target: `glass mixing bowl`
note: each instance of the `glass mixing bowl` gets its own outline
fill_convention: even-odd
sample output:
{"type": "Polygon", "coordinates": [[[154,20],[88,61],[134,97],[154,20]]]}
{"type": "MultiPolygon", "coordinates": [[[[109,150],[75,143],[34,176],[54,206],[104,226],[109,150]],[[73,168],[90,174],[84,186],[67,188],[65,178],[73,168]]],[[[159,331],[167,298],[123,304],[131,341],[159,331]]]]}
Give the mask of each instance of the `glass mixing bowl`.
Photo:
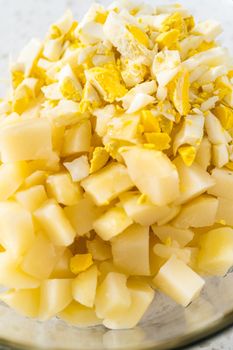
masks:
{"type": "MultiPolygon", "coordinates": [[[[122,349],[126,350],[133,349],[139,349],[143,350],[150,349],[158,350],[167,349],[180,349],[184,346],[213,335],[233,324],[233,274],[229,273],[224,278],[208,278],[206,285],[200,297],[185,309],[175,304],[168,298],[157,292],[153,303],[139,325],[135,329],[114,331],[108,330],[101,326],[84,329],[69,326],[57,318],[47,322],[41,322],[22,317],[4,305],[0,304],[0,349],[46,349],[83,350],[122,349]]],[[[15,55],[32,36],[37,36],[42,38],[48,28],[49,24],[56,20],[64,11],[68,7],[72,8],[76,16],[80,18],[92,2],[88,0],[42,0],[38,1],[30,0],[0,0],[0,50],[1,94],[5,89],[5,83],[7,79],[7,64],[9,52],[15,55]]],[[[213,18],[221,21],[224,31],[220,39],[233,53],[233,31],[231,23],[233,14],[233,0],[183,0],[184,5],[189,8],[197,18],[203,19],[213,18]]],[[[160,2],[158,0],[147,0],[155,5],[160,2]]],[[[163,4],[170,1],[160,0],[163,4]]],[[[104,4],[110,1],[99,1],[104,4]]]]}

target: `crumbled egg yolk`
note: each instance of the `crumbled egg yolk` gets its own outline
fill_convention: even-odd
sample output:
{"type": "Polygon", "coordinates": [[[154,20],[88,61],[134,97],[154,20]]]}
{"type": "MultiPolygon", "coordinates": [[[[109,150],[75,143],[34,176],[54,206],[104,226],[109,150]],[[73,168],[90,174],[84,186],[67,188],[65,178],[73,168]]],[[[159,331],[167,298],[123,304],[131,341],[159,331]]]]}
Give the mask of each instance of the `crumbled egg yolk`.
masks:
{"type": "Polygon", "coordinates": [[[128,25],[127,28],[129,31],[138,42],[143,45],[147,47],[149,47],[149,39],[147,34],[142,30],[138,27],[133,25],[128,25]]]}
{"type": "Polygon", "coordinates": [[[220,78],[222,77],[218,77],[215,82],[215,90],[218,94],[219,98],[222,99],[233,91],[233,89],[231,85],[225,82],[220,78]]]}
{"type": "Polygon", "coordinates": [[[63,95],[66,99],[70,99],[76,101],[80,101],[81,97],[80,91],[77,87],[74,81],[69,77],[65,77],[61,83],[60,88],[60,90],[63,95]]]}
{"type": "Polygon", "coordinates": [[[144,134],[146,139],[149,144],[153,144],[155,149],[158,150],[162,151],[168,149],[170,146],[171,137],[166,133],[157,132],[153,132],[151,133],[146,133],[144,134]]]}
{"type": "Polygon", "coordinates": [[[159,123],[159,118],[153,116],[152,112],[149,110],[142,110],[141,115],[142,113],[142,121],[143,131],[146,132],[159,132],[161,131],[159,123]]]}
{"type": "Polygon", "coordinates": [[[189,77],[189,72],[186,70],[181,70],[169,84],[169,95],[176,109],[180,114],[181,115],[186,115],[190,112],[189,93],[190,84],[189,77]]]}
{"type": "Polygon", "coordinates": [[[95,22],[102,24],[104,24],[106,20],[108,15],[108,11],[104,12],[97,12],[95,18],[95,22]]]}
{"type": "Polygon", "coordinates": [[[50,33],[49,38],[52,39],[56,39],[60,37],[61,37],[62,34],[60,30],[57,26],[53,24],[50,29],[50,33]]]}
{"type": "Polygon", "coordinates": [[[179,30],[175,29],[171,29],[171,30],[162,33],[157,36],[156,41],[158,44],[160,49],[163,49],[164,47],[168,48],[175,47],[176,44],[180,34],[179,30]]]}
{"type": "Polygon", "coordinates": [[[103,167],[107,163],[109,158],[109,154],[108,153],[104,147],[96,147],[94,150],[91,161],[90,162],[90,173],[93,173],[97,171],[103,167]]]}
{"type": "Polygon", "coordinates": [[[73,256],[70,260],[70,269],[72,273],[77,274],[86,270],[90,267],[93,263],[92,255],[89,253],[85,254],[77,254],[73,256]]]}
{"type": "Polygon", "coordinates": [[[15,70],[11,71],[11,75],[12,85],[14,89],[16,89],[24,79],[24,72],[20,71],[13,71],[15,70]]]}
{"type": "Polygon", "coordinates": [[[180,148],[179,146],[178,152],[186,165],[189,166],[191,166],[193,163],[195,159],[196,155],[196,148],[193,146],[181,146],[180,148]]]}
{"type": "Polygon", "coordinates": [[[179,12],[175,12],[172,14],[167,18],[165,20],[162,24],[161,32],[166,32],[172,29],[174,29],[178,30],[181,37],[183,37],[186,33],[186,29],[185,22],[182,16],[179,12]]]}
{"type": "Polygon", "coordinates": [[[232,128],[233,128],[233,110],[230,108],[222,104],[218,105],[220,106],[215,107],[213,111],[216,116],[217,116],[221,123],[224,129],[228,130],[232,128]]]}
{"type": "Polygon", "coordinates": [[[103,96],[105,100],[106,101],[112,103],[116,98],[120,98],[124,96],[126,94],[127,90],[125,86],[123,84],[120,79],[120,75],[117,69],[113,64],[111,64],[101,67],[96,67],[89,69],[86,73],[86,77],[88,81],[90,81],[103,96]]]}

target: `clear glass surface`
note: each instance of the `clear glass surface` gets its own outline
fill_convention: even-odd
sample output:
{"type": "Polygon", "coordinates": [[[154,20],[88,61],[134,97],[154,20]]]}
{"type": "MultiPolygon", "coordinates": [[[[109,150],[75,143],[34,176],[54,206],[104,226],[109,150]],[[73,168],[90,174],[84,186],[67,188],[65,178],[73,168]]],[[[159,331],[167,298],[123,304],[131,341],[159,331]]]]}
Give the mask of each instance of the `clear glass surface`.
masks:
{"type": "MultiPolygon", "coordinates": [[[[23,317],[4,305],[0,304],[0,349],[54,349],[75,350],[130,349],[179,349],[183,346],[187,345],[214,334],[233,324],[233,272],[222,278],[208,278],[204,289],[200,297],[185,309],[177,305],[168,298],[157,292],[153,303],[139,325],[135,329],[114,331],[108,330],[101,326],[84,329],[69,326],[57,318],[47,322],[41,322],[23,317]]],[[[79,19],[92,2],[88,0],[42,0],[38,1],[32,0],[0,0],[0,80],[1,84],[0,88],[1,94],[5,89],[5,84],[7,80],[7,62],[9,53],[16,55],[19,50],[32,36],[43,37],[49,25],[59,17],[67,7],[71,8],[79,19]]],[[[197,18],[203,19],[213,18],[221,21],[224,31],[220,38],[221,42],[233,52],[233,30],[232,26],[233,6],[233,0],[185,0],[179,1],[191,10],[197,18]]],[[[151,1],[154,5],[158,4],[159,0],[151,1]]],[[[167,3],[172,1],[160,0],[160,3],[167,3]]],[[[110,1],[99,1],[104,4],[110,1]]]]}

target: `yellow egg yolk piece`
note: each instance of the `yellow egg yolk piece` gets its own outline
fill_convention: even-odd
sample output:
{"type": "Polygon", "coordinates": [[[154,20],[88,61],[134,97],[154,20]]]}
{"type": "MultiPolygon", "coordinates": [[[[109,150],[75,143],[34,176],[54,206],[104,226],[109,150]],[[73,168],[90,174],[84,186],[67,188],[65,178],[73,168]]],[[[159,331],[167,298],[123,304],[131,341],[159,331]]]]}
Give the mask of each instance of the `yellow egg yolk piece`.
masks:
{"type": "Polygon", "coordinates": [[[169,84],[168,91],[169,89],[169,96],[174,105],[174,106],[178,112],[182,115],[186,115],[188,114],[190,110],[189,95],[190,82],[189,77],[189,72],[186,70],[181,70],[169,84]]]}
{"type": "Polygon", "coordinates": [[[93,256],[89,253],[85,254],[77,254],[70,259],[70,269],[72,273],[77,274],[88,269],[93,263],[92,257],[93,256]]]}
{"type": "Polygon", "coordinates": [[[195,159],[196,155],[196,148],[193,146],[181,146],[178,150],[178,152],[180,155],[185,164],[185,165],[190,166],[192,165],[195,159]]]}
{"type": "Polygon", "coordinates": [[[139,43],[147,47],[149,46],[149,39],[146,33],[138,27],[133,25],[128,25],[127,28],[129,31],[139,43]]]}
{"type": "Polygon", "coordinates": [[[151,133],[145,133],[145,137],[147,141],[149,144],[153,144],[155,149],[160,151],[168,149],[170,146],[171,137],[166,133],[157,132],[153,132],[151,133]]]}
{"type": "Polygon", "coordinates": [[[90,173],[91,173],[95,172],[103,167],[107,162],[109,158],[109,154],[108,153],[104,147],[96,147],[94,150],[91,161],[90,162],[90,173]]]}
{"type": "Polygon", "coordinates": [[[111,64],[101,67],[95,67],[90,69],[86,71],[86,77],[93,85],[99,92],[103,97],[105,101],[112,103],[118,98],[122,97],[126,94],[127,90],[121,81],[120,75],[115,65],[111,64]]]}

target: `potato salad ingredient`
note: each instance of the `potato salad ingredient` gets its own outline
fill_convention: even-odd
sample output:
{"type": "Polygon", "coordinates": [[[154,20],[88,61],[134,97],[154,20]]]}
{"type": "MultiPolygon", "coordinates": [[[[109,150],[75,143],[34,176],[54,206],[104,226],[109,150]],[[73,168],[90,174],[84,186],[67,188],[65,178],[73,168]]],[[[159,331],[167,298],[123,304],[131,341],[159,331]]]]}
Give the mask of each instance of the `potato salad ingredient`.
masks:
{"type": "Polygon", "coordinates": [[[226,48],[222,47],[217,38],[222,30],[220,24],[213,20],[196,21],[189,11],[180,5],[164,5],[136,3],[130,0],[116,0],[107,7],[94,3],[79,22],[74,19],[71,11],[67,10],[61,18],[51,25],[43,41],[32,39],[10,66],[11,89],[0,103],[0,282],[5,288],[0,299],[23,315],[43,320],[57,316],[70,324],[82,327],[101,325],[111,329],[132,328],[143,318],[157,292],[161,291],[186,308],[200,293],[205,283],[205,276],[224,276],[233,264],[233,61],[226,48]]]}

